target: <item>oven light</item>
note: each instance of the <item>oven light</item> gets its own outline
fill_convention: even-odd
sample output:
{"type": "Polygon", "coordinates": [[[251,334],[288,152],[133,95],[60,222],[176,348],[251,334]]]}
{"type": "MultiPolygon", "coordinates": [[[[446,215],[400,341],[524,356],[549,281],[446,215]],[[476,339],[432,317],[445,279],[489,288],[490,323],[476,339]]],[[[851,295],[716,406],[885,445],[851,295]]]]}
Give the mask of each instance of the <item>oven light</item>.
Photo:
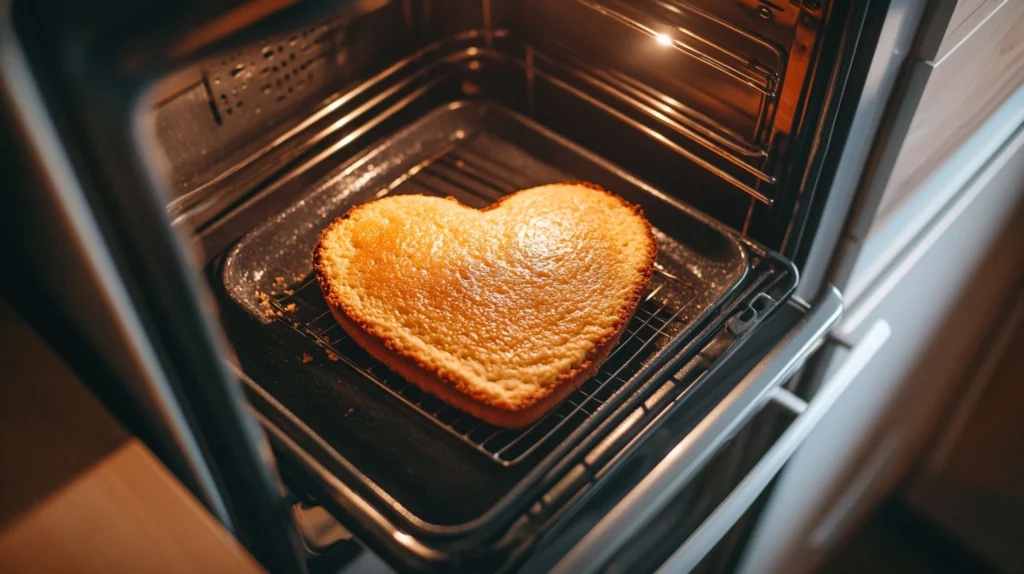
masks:
{"type": "Polygon", "coordinates": [[[654,37],[657,43],[665,46],[669,46],[673,43],[672,39],[668,35],[661,33],[656,33],[654,37]]]}

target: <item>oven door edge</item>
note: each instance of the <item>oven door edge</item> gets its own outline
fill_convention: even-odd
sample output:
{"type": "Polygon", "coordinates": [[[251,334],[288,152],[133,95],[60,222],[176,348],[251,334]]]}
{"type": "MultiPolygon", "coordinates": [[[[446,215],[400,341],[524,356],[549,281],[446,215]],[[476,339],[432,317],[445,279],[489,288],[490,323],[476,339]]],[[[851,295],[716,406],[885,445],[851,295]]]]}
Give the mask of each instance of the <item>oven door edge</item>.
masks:
{"type": "Polygon", "coordinates": [[[858,343],[850,348],[850,353],[843,363],[809,403],[778,386],[771,395],[771,400],[798,416],[768,452],[744,478],[740,484],[684,544],[660,567],[659,572],[686,572],[691,570],[713,549],[778,473],[840,396],[889,339],[891,334],[891,328],[887,321],[878,320],[858,343]]]}
{"type": "MultiPolygon", "coordinates": [[[[773,400],[793,409],[800,407],[803,401],[788,393],[778,391],[782,384],[800,368],[811,354],[819,348],[841,316],[843,308],[842,295],[831,286],[777,344],[763,356],[753,369],[742,373],[726,368],[711,374],[723,384],[740,377],[740,381],[713,410],[692,431],[685,433],[663,459],[605,514],[551,566],[539,555],[527,563],[527,570],[548,570],[565,573],[597,570],[613,558],[623,545],[643,531],[661,510],[694,478],[713,455],[767,404],[773,400]]],[[[814,423],[805,414],[798,418],[755,468],[697,530],[672,558],[696,564],[729,529],[775,474],[814,423]],[[802,434],[794,438],[794,427],[802,434]]],[[[713,379],[702,384],[716,384],[713,379]]],[[[554,546],[562,546],[555,541],[549,541],[554,546]]],[[[540,555],[552,556],[542,550],[540,555]]]]}

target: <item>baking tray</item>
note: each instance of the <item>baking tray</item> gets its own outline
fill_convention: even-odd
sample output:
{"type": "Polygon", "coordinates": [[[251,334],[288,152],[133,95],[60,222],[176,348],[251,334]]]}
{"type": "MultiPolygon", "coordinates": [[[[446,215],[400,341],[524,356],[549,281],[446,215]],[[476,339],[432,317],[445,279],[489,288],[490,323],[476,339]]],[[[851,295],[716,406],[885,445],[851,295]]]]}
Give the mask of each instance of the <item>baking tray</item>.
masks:
{"type": "MultiPolygon", "coordinates": [[[[749,246],[724,227],[523,116],[484,99],[444,105],[327,176],[295,204],[246,235],[224,257],[222,271],[224,292],[235,307],[224,311],[224,325],[242,371],[268,395],[278,411],[271,418],[323,464],[412,533],[449,538],[469,531],[478,536],[493,532],[533,502],[539,492],[559,478],[548,472],[586,454],[584,446],[597,439],[591,432],[624,406],[651,374],[671,360],[684,360],[677,353],[744,279],[750,266],[749,246]],[[331,320],[312,278],[312,251],[323,228],[354,205],[392,194],[417,193],[452,196],[469,206],[482,207],[513,191],[535,185],[572,180],[594,182],[641,206],[654,227],[659,249],[656,275],[622,341],[597,376],[537,424],[519,431],[498,430],[450,409],[401,380],[347,339],[331,320]]],[[[682,173],[678,185],[688,185],[682,173]]]]}

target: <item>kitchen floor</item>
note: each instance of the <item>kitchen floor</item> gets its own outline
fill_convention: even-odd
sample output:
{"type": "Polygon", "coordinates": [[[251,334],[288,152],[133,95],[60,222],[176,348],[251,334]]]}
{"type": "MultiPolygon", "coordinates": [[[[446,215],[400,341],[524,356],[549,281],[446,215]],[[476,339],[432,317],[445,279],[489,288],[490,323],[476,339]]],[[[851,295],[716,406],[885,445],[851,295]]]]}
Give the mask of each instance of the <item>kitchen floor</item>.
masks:
{"type": "Polygon", "coordinates": [[[932,525],[926,522],[896,502],[892,501],[882,505],[868,521],[821,570],[818,574],[950,574],[973,573],[982,574],[997,571],[932,525]]]}

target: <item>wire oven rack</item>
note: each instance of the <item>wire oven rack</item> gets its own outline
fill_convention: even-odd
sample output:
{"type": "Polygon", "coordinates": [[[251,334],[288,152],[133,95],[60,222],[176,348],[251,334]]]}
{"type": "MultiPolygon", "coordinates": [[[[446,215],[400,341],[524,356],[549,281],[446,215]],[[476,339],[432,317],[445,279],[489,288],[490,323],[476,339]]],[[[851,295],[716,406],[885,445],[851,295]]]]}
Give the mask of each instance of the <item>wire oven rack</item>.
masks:
{"type": "Polygon", "coordinates": [[[606,400],[629,384],[632,377],[647,358],[657,350],[657,342],[671,338],[667,327],[676,320],[688,301],[686,283],[664,272],[656,272],[642,301],[617,346],[602,365],[597,374],[575,391],[559,406],[533,425],[515,430],[498,428],[454,409],[393,373],[363,350],[342,330],[329,311],[314,277],[309,277],[295,292],[270,300],[277,317],[330,353],[327,358],[345,362],[366,378],[478,451],[504,465],[515,464],[530,454],[558,431],[575,428],[602,406],[606,400]],[[669,300],[658,296],[667,283],[679,283],[671,289],[676,293],[669,300]]]}
{"type": "MultiPolygon", "coordinates": [[[[614,394],[630,386],[634,377],[648,359],[685,327],[678,318],[697,293],[693,286],[657,264],[651,282],[619,343],[602,365],[597,374],[572,393],[562,404],[528,427],[515,430],[498,428],[457,410],[401,378],[360,348],[339,326],[330,312],[313,275],[307,277],[291,290],[269,297],[274,316],[325,350],[329,360],[343,361],[364,377],[479,452],[505,466],[513,465],[527,457],[554,435],[576,428],[592,415],[614,394]]],[[[474,154],[466,147],[450,150],[400,182],[416,192],[455,197],[469,205],[487,205],[521,185],[502,176],[500,172],[514,173],[510,166],[503,166],[493,156],[486,158],[474,154]]],[[[399,184],[393,191],[400,193],[404,191],[399,184]]]]}
{"type": "MultiPolygon", "coordinates": [[[[532,93],[535,75],[555,80],[558,87],[573,92],[666,145],[679,154],[765,204],[773,204],[777,177],[772,165],[779,161],[769,144],[775,139],[775,117],[788,69],[788,51],[750,26],[741,26],[695,5],[692,1],[670,0],[571,0],[585,9],[593,10],[633,30],[659,39],[656,29],[672,29],[678,37],[666,47],[731,80],[736,90],[759,95],[760,103],[749,115],[756,120],[753,132],[712,118],[701,106],[650,85],[619,70],[581,61],[564,53],[547,53],[528,42],[517,29],[493,29],[490,20],[483,22],[484,29],[469,29],[426,45],[342,92],[327,96],[301,121],[252,149],[248,155],[238,150],[218,166],[207,166],[197,172],[193,137],[166,136],[162,144],[175,167],[176,188],[181,195],[168,206],[174,217],[209,208],[207,194],[216,190],[223,195],[225,178],[237,178],[278,154],[291,158],[313,146],[333,131],[350,130],[357,134],[410,106],[410,89],[426,92],[424,85],[440,84],[439,78],[459,72],[459,66],[511,62],[523,69],[526,89],[532,93]],[[492,45],[482,46],[484,38],[502,40],[492,45]]],[[[304,79],[294,77],[296,97],[272,98],[252,92],[277,81],[282,90],[291,86],[276,76],[285,73],[276,66],[256,66],[276,45],[288,57],[292,48],[273,36],[228,59],[206,62],[202,86],[216,86],[206,101],[199,97],[185,106],[179,101],[156,108],[157,125],[172,135],[186,125],[189,134],[202,133],[204,141],[236,146],[239,133],[264,124],[269,115],[285,117],[297,104],[310,105],[297,97],[312,90],[317,94],[344,70],[325,69],[326,62],[347,61],[340,53],[321,50],[345,50],[344,42],[333,45],[331,38],[344,36],[345,22],[327,19],[302,32],[312,39],[301,41],[316,53],[304,79]],[[194,120],[212,110],[216,120],[200,126],[194,120]]],[[[239,198],[224,196],[215,203],[222,209],[239,198]]],[[[481,14],[490,14],[491,0],[482,0],[481,14]]]]}

